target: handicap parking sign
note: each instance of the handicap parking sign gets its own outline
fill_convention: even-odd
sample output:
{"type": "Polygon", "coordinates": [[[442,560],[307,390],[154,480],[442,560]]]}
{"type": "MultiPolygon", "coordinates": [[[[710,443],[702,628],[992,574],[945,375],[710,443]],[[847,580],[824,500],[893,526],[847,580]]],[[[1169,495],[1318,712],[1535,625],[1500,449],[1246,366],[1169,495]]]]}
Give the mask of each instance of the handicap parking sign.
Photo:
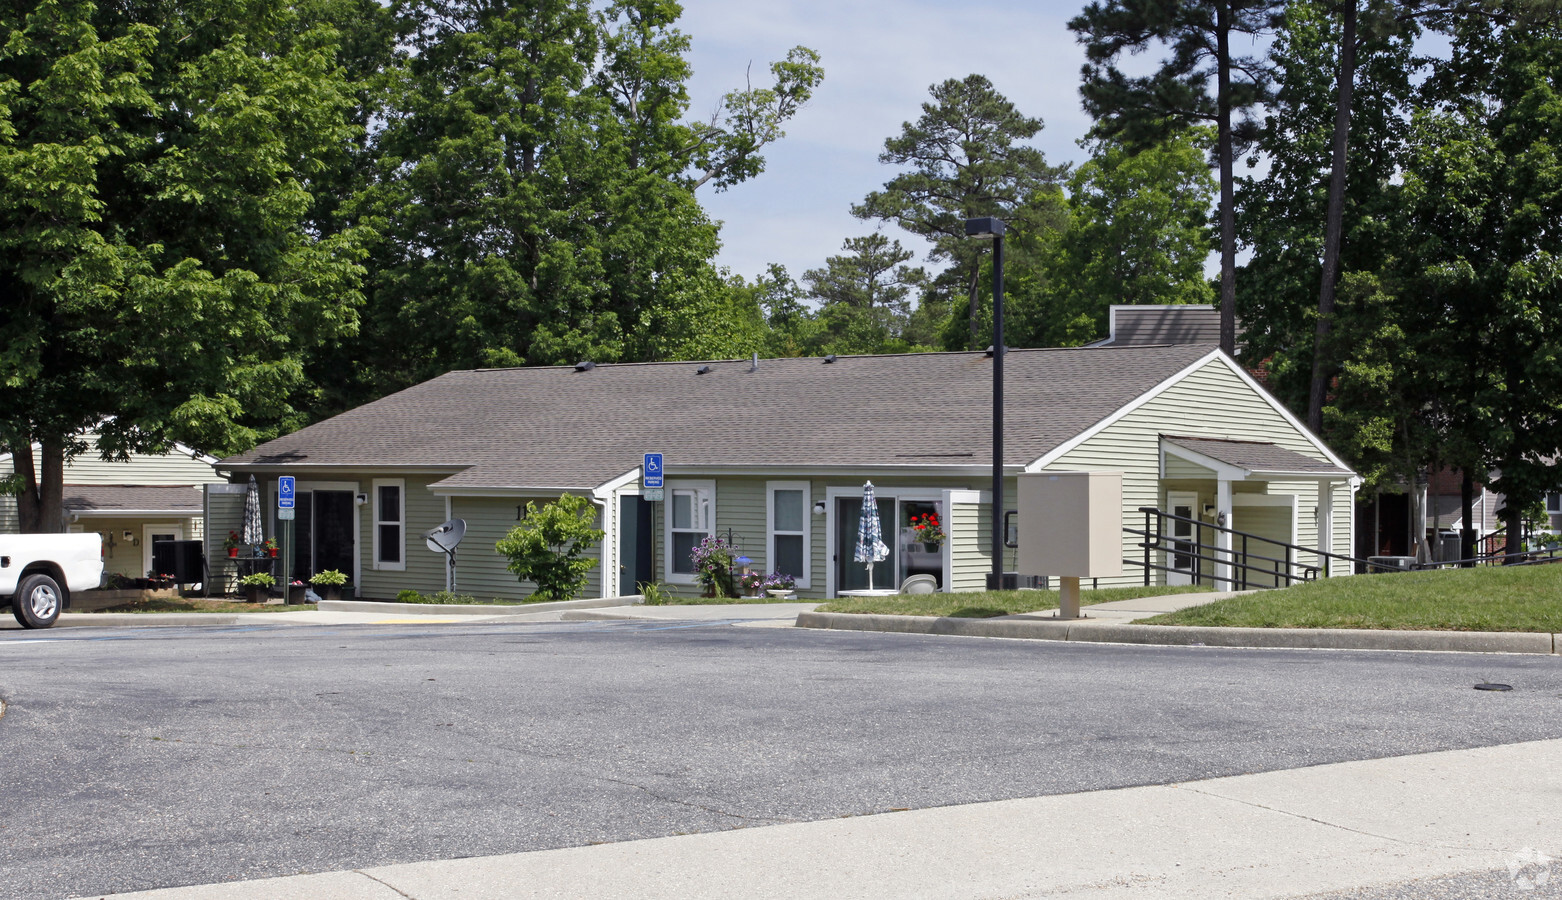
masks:
{"type": "Polygon", "coordinates": [[[663,453],[645,453],[643,459],[643,488],[663,488],[663,453]]]}
{"type": "Polygon", "coordinates": [[[295,476],[280,476],[278,490],[278,508],[283,509],[293,509],[295,505],[295,476]]]}

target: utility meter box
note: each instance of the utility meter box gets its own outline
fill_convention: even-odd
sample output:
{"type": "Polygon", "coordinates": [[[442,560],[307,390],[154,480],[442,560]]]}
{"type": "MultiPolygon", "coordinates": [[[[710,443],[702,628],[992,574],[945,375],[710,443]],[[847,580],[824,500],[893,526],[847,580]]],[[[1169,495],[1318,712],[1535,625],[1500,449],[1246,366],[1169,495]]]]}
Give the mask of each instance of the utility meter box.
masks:
{"type": "Polygon", "coordinates": [[[1025,574],[1091,578],[1122,575],[1123,536],[1122,527],[1122,473],[1113,471],[1093,472],[1056,472],[1026,473],[1018,476],[1018,510],[1019,516],[1017,570],[1025,574]]]}

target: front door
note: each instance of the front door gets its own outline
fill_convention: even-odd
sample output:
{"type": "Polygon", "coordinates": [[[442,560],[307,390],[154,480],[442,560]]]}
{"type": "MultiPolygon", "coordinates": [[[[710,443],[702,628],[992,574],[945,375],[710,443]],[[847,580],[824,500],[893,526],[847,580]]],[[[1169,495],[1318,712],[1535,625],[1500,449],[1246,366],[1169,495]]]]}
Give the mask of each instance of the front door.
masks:
{"type": "MultiPolygon", "coordinates": [[[[1195,583],[1198,565],[1194,524],[1188,521],[1166,520],[1166,532],[1172,542],[1171,549],[1166,552],[1166,584],[1171,585],[1187,585],[1195,583]]],[[[1197,495],[1192,492],[1168,491],[1167,496],[1167,511],[1183,519],[1194,519],[1197,504],[1197,495]]]]}
{"type": "Polygon", "coordinates": [[[637,496],[623,496],[620,500],[618,545],[619,561],[619,596],[630,596],[639,593],[639,584],[653,581],[652,514],[652,504],[637,496]]]}
{"type": "Polygon", "coordinates": [[[327,570],[339,571],[352,578],[354,568],[355,550],[354,515],[355,499],[352,491],[315,490],[298,492],[295,496],[293,579],[308,581],[313,574],[327,570]]]}
{"type": "Polygon", "coordinates": [[[145,525],[143,533],[143,569],[151,577],[153,566],[153,548],[155,544],[167,541],[184,540],[183,525],[172,524],[170,525],[145,525]]]}
{"type": "MultiPolygon", "coordinates": [[[[833,553],[836,567],[836,591],[865,589],[869,587],[868,566],[854,560],[862,509],[862,497],[849,497],[836,499],[836,546],[833,553]]],[[[890,555],[873,566],[872,587],[876,589],[895,589],[900,587],[894,576],[898,569],[897,552],[899,542],[895,535],[896,503],[893,498],[878,497],[882,533],[890,555]]]]}

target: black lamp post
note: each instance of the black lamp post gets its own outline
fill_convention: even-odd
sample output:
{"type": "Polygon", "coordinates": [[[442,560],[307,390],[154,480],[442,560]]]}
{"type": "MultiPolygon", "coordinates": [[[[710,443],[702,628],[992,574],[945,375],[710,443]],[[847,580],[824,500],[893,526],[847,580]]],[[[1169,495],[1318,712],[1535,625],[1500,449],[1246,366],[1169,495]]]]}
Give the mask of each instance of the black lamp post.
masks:
{"type": "Polygon", "coordinates": [[[994,244],[993,283],[993,333],[992,346],[993,368],[992,509],[991,535],[993,556],[992,570],[987,579],[988,590],[1000,590],[1003,586],[1003,432],[1003,361],[1006,350],[1003,332],[1003,240],[1006,224],[995,216],[965,220],[965,234],[969,237],[992,240],[994,244]]]}

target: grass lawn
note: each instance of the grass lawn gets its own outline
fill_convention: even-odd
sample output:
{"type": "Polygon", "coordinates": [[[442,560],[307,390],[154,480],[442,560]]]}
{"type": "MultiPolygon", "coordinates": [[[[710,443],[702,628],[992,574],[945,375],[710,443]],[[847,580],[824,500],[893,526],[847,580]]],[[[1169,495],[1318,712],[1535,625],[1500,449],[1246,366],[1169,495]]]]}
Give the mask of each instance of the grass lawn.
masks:
{"type": "MultiPolygon", "coordinates": [[[[983,618],[1054,609],[1058,607],[1058,593],[1054,590],[1025,590],[913,595],[897,595],[879,598],[842,598],[830,601],[818,607],[816,611],[827,612],[971,618],[983,618]]],[[[1191,586],[1136,586],[1081,591],[1081,606],[1149,596],[1204,591],[1208,588],[1191,586]]]]}
{"type": "Polygon", "coordinates": [[[295,604],[291,605],[236,602],[215,598],[176,597],[172,598],[158,598],[141,601],[132,601],[94,611],[100,613],[242,613],[285,612],[315,610],[316,604],[295,604]]]}
{"type": "Polygon", "coordinates": [[[1215,601],[1204,605],[1140,620],[1144,624],[1255,627],[1484,631],[1562,632],[1562,565],[1537,565],[1362,575],[1337,578],[1215,601]]]}

